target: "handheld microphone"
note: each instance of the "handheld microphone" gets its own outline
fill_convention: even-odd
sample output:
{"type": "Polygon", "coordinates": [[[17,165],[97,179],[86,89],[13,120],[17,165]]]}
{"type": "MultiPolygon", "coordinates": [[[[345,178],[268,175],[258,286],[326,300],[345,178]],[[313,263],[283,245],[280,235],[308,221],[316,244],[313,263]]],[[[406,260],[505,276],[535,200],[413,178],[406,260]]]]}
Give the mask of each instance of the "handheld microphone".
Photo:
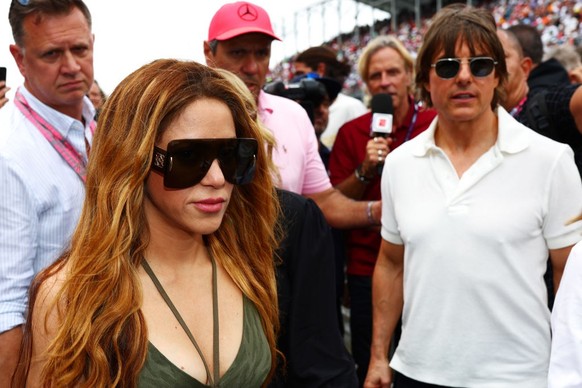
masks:
{"type": "Polygon", "coordinates": [[[393,105],[391,96],[389,94],[381,93],[373,96],[371,100],[372,121],[371,126],[371,137],[387,137],[392,132],[393,118],[393,105]]]}

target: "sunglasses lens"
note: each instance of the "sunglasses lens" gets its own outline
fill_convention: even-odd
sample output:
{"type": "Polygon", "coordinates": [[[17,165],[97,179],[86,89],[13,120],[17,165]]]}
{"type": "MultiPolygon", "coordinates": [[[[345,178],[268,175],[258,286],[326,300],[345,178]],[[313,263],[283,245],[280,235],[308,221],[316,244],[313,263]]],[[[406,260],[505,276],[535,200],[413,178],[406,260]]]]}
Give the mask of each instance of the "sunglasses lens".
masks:
{"type": "Polygon", "coordinates": [[[256,155],[258,147],[258,142],[254,139],[239,139],[237,154],[236,172],[231,183],[240,185],[251,182],[254,176],[256,160],[256,155]]]}
{"type": "Polygon", "coordinates": [[[476,58],[471,60],[470,64],[470,68],[473,75],[477,77],[485,77],[489,75],[493,70],[495,65],[493,59],[489,58],[476,58]]]}
{"type": "Polygon", "coordinates": [[[166,165],[164,173],[164,185],[169,188],[181,189],[193,186],[199,183],[208,172],[214,160],[218,160],[222,172],[226,181],[235,184],[244,184],[250,182],[254,176],[255,158],[258,146],[256,139],[238,139],[202,139],[174,140],[169,143],[166,158],[166,165]]]}
{"type": "Polygon", "coordinates": [[[436,62],[435,69],[436,73],[440,78],[447,79],[453,78],[458,72],[460,67],[460,63],[455,60],[451,60],[443,59],[445,60],[440,60],[436,62]]]}
{"type": "Polygon", "coordinates": [[[208,171],[212,163],[207,161],[207,149],[203,149],[200,145],[195,143],[191,144],[179,142],[171,142],[168,146],[168,150],[169,164],[166,169],[164,177],[164,184],[166,187],[179,189],[193,186],[201,181],[208,171]]]}

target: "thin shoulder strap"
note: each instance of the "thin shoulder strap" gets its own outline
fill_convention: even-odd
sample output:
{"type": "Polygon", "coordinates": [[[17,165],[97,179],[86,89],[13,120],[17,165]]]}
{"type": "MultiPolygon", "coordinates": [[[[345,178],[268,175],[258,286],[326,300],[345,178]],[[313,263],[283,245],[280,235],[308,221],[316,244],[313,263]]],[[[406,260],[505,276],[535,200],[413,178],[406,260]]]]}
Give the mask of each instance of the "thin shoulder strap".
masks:
{"type": "Polygon", "coordinates": [[[217,276],[216,264],[211,252],[210,254],[212,269],[212,286],[213,308],[213,350],[214,372],[212,377],[204,355],[191,332],[175,306],[169,297],[145,258],[143,258],[142,263],[143,268],[151,279],[158,291],[193,344],[200,356],[206,371],[211,387],[218,387],[220,369],[219,364],[219,331],[218,308],[217,276]]]}

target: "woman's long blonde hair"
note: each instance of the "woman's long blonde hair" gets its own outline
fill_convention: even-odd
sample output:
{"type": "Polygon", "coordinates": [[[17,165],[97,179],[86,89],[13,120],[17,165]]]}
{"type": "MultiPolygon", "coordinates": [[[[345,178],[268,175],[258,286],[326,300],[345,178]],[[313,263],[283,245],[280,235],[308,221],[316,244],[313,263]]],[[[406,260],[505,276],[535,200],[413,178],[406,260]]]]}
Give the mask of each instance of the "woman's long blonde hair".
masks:
{"type": "MultiPolygon", "coordinates": [[[[140,68],[122,81],[104,105],[91,151],[86,184],[86,197],[80,220],[68,250],[60,259],[37,276],[31,288],[30,305],[20,363],[14,380],[17,384],[25,382],[32,351],[31,318],[39,286],[58,271],[64,269],[65,280],[54,301],[59,311],[59,325],[48,349],[48,358],[42,372],[42,386],[131,387],[136,385],[147,354],[148,334],[141,308],[142,293],[137,271],[150,235],[144,213],[144,183],[150,171],[153,147],[163,132],[189,104],[199,99],[212,98],[224,102],[232,113],[238,137],[253,137],[263,144],[261,130],[249,115],[243,101],[230,82],[217,72],[199,63],[174,60],[158,60],[140,68]]],[[[277,229],[278,203],[264,147],[259,146],[255,176],[251,184],[234,187],[231,200],[220,228],[204,239],[216,259],[221,264],[246,296],[257,306],[272,353],[272,374],[275,368],[276,352],[275,345],[279,322],[273,255],[278,242],[277,229]]]]}

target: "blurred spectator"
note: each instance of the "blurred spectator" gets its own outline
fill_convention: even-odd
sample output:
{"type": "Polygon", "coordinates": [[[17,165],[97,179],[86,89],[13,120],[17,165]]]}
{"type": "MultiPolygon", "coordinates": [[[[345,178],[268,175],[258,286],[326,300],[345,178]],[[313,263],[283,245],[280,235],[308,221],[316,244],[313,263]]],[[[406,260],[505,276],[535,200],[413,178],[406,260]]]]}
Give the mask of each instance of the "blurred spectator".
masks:
{"type": "Polygon", "coordinates": [[[540,34],[534,26],[522,24],[518,24],[507,28],[518,40],[523,52],[524,57],[531,58],[532,65],[530,73],[527,80],[529,88],[528,96],[530,97],[542,90],[555,85],[569,84],[570,80],[567,72],[563,66],[557,60],[553,58],[543,62],[544,48],[540,34]]]}
{"type": "MultiPolygon", "coordinates": [[[[295,58],[294,67],[294,75],[297,76],[314,72],[320,76],[330,78],[338,82],[343,86],[352,69],[350,63],[340,62],[337,58],[335,52],[330,48],[323,46],[309,48],[301,53],[295,58]]],[[[365,113],[366,109],[365,105],[359,100],[343,93],[339,93],[336,98],[331,100],[331,104],[329,108],[329,122],[320,137],[320,142],[327,147],[331,149],[333,146],[337,132],[344,123],[365,113]]]]}
{"type": "MultiPolygon", "coordinates": [[[[504,28],[519,24],[530,24],[540,32],[544,46],[548,48],[568,43],[578,47],[582,42],[582,0],[571,1],[533,2],[518,0],[509,0],[505,2],[476,1],[475,5],[489,10],[493,15],[499,27],[504,28]]],[[[342,61],[348,63],[353,67],[367,43],[376,35],[388,34],[396,36],[414,57],[423,41],[423,37],[432,19],[435,10],[429,7],[421,12],[421,25],[416,25],[412,18],[403,19],[394,32],[389,20],[377,20],[373,26],[356,26],[353,32],[341,34],[322,44],[329,47],[337,53],[337,57],[342,61]]],[[[290,74],[295,56],[293,55],[274,66],[271,75],[272,79],[287,80],[291,78],[290,74]]],[[[344,90],[346,94],[362,98],[361,92],[362,82],[356,71],[352,69],[344,85],[344,90]]]]}
{"type": "Polygon", "coordinates": [[[498,31],[498,35],[504,48],[509,75],[505,88],[506,96],[502,104],[518,121],[539,133],[552,139],[569,145],[573,150],[577,166],[582,176],[582,89],[579,84],[559,84],[542,87],[538,85],[537,93],[532,94],[529,82],[531,75],[534,60],[528,56],[513,28],[498,31]]]}
{"type": "Polygon", "coordinates": [[[96,111],[95,119],[97,120],[100,113],[102,107],[106,99],[106,95],[96,80],[95,79],[89,91],[88,96],[92,103],[96,111]]]}
{"type": "Polygon", "coordinates": [[[582,63],[580,55],[574,46],[568,43],[565,43],[561,45],[549,48],[545,58],[548,59],[554,58],[562,64],[568,73],[571,83],[575,84],[582,83],[582,63]]]}

